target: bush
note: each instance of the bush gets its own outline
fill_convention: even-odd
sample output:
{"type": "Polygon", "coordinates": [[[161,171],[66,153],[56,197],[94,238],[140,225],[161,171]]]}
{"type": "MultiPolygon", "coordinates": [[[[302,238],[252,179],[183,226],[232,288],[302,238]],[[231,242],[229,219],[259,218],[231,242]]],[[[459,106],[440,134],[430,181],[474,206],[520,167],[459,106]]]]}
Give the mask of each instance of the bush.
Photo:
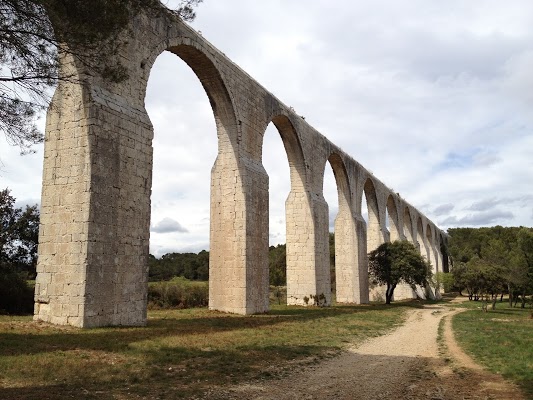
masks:
{"type": "Polygon", "coordinates": [[[453,273],[438,272],[437,275],[437,279],[440,285],[444,290],[445,293],[449,293],[453,291],[454,287],[454,278],[452,274],[453,273]]]}
{"type": "Polygon", "coordinates": [[[18,274],[13,272],[0,274],[0,314],[29,314],[33,313],[34,303],[34,292],[27,284],[25,280],[18,274]]]}
{"type": "Polygon", "coordinates": [[[198,307],[208,307],[208,286],[207,282],[192,282],[182,277],[178,277],[166,282],[158,282],[149,284],[148,297],[148,308],[153,309],[162,309],[176,308],[180,309],[198,307]]]}

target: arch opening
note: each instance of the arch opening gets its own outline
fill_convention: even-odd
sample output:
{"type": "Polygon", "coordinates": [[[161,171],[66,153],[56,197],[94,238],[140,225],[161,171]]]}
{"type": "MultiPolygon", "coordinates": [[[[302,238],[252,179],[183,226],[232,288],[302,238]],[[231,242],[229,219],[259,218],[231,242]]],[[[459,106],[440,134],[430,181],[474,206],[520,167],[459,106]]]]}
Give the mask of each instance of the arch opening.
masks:
{"type": "Polygon", "coordinates": [[[363,196],[366,201],[367,209],[367,251],[369,252],[375,249],[383,242],[383,238],[380,225],[379,213],[379,209],[376,191],[371,178],[367,178],[365,182],[363,190],[364,196],[363,196]]]}
{"type": "Polygon", "coordinates": [[[400,231],[399,226],[399,219],[397,210],[396,203],[393,196],[389,194],[387,201],[386,208],[387,222],[388,236],[388,240],[392,242],[401,239],[400,231]]]}
{"type": "Polygon", "coordinates": [[[150,171],[150,176],[153,180],[154,216],[149,223],[155,241],[173,235],[174,243],[156,244],[152,246],[159,254],[178,247],[180,252],[191,253],[201,252],[201,270],[188,275],[194,279],[209,279],[209,308],[228,312],[247,313],[254,309],[262,310],[269,305],[250,302],[248,292],[242,282],[246,281],[248,272],[245,256],[241,248],[245,248],[246,228],[241,210],[244,205],[242,182],[239,178],[236,152],[237,124],[232,102],[225,85],[216,67],[206,54],[191,45],[179,43],[167,48],[150,63],[148,84],[145,91],[145,107],[153,120],[155,153],[154,172],[150,171]],[[163,64],[168,64],[168,73],[154,96],[162,96],[167,108],[151,98],[150,82],[157,79],[160,58],[163,64]],[[176,106],[175,94],[187,95],[191,85],[195,85],[194,94],[185,107],[176,106]],[[158,130],[176,131],[165,138],[158,130]],[[209,135],[208,131],[216,132],[216,139],[209,135]],[[186,241],[175,241],[186,236],[186,241]]]}
{"type": "Polygon", "coordinates": [[[416,242],[413,233],[413,227],[411,214],[408,207],[404,207],[403,220],[403,233],[407,240],[416,245],[416,242]]]}
{"type": "Polygon", "coordinates": [[[439,234],[440,240],[440,248],[442,260],[442,268],[443,272],[448,273],[450,272],[450,265],[449,252],[447,242],[447,238],[441,233],[439,234]]]}
{"type": "Polygon", "coordinates": [[[275,286],[274,295],[278,304],[285,304],[287,300],[286,294],[287,276],[286,225],[287,221],[286,214],[285,203],[291,191],[291,180],[294,180],[291,174],[292,169],[288,158],[283,156],[279,157],[280,154],[285,154],[283,140],[276,126],[271,122],[267,127],[263,136],[262,157],[262,163],[266,171],[269,178],[269,256],[269,281],[270,285],[275,286]]]}
{"type": "Polygon", "coordinates": [[[334,239],[337,232],[336,223],[336,218],[340,215],[341,211],[339,206],[338,189],[335,172],[332,168],[331,162],[326,162],[324,166],[323,181],[323,196],[328,208],[328,219],[327,223],[328,237],[328,248],[329,270],[329,278],[331,286],[331,293],[334,294],[336,288],[335,284],[336,270],[336,253],[335,249],[339,242],[334,239]]]}
{"type": "MultiPolygon", "coordinates": [[[[237,142],[237,124],[236,117],[233,105],[225,84],[220,75],[219,71],[210,59],[201,51],[191,45],[178,43],[167,48],[153,59],[150,68],[150,74],[152,74],[151,67],[158,58],[163,54],[171,53],[175,55],[187,64],[200,82],[208,98],[214,118],[215,122],[218,141],[218,156],[231,156],[235,157],[237,142]]],[[[183,92],[179,88],[176,93],[183,92]]],[[[167,87],[166,92],[171,93],[167,87]]]]}
{"type": "MultiPolygon", "coordinates": [[[[146,91],[145,106],[154,127],[151,208],[151,218],[150,253],[158,259],[167,254],[167,259],[173,253],[197,253],[203,250],[209,251],[210,219],[210,188],[211,168],[219,151],[214,135],[218,129],[211,105],[194,71],[176,55],[168,51],[162,53],[153,64],[146,91]],[[175,98],[175,93],[180,93],[180,98],[187,98],[186,102],[175,98]],[[168,80],[170,74],[173,78],[168,80]]],[[[187,278],[197,278],[198,274],[188,273],[187,278]]],[[[175,265],[176,271],[183,271],[183,265],[175,265]]],[[[207,279],[208,275],[203,273],[201,277],[207,279]]],[[[150,275],[155,278],[151,270],[150,275]]]]}
{"type": "Polygon", "coordinates": [[[360,302],[358,260],[358,250],[356,236],[356,228],[351,206],[352,202],[348,174],[343,160],[338,153],[332,153],[326,162],[331,168],[324,167],[329,174],[325,174],[324,191],[330,193],[325,196],[330,207],[329,220],[330,240],[329,244],[331,281],[332,290],[338,303],[351,303],[360,302]]]}
{"type": "Polygon", "coordinates": [[[428,253],[428,259],[431,264],[433,274],[435,274],[439,271],[438,258],[436,253],[437,249],[435,246],[435,238],[432,226],[428,223],[426,227],[426,238],[428,253]]]}
{"type": "Polygon", "coordinates": [[[275,115],[264,131],[261,152],[261,160],[269,178],[269,203],[268,207],[269,219],[269,268],[270,282],[276,286],[277,302],[303,304],[303,291],[313,293],[307,288],[302,288],[300,283],[309,278],[309,265],[304,265],[303,254],[307,251],[301,244],[306,233],[306,224],[313,224],[312,215],[305,187],[305,166],[303,154],[296,130],[286,115],[275,115]],[[279,138],[283,144],[284,152],[287,162],[280,162],[279,157],[280,151],[279,138]]]}

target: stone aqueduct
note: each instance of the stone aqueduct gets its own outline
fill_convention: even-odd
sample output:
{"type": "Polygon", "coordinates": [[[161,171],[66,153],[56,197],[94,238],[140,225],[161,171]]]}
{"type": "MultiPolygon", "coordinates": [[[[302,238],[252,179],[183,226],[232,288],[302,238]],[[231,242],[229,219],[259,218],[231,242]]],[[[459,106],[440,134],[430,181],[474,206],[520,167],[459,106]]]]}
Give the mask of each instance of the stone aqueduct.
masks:
{"type": "Polygon", "coordinates": [[[211,173],[210,258],[209,304],[211,309],[242,314],[262,313],[269,309],[268,239],[269,179],[262,165],[263,134],[272,121],[281,136],[290,165],[291,191],[286,201],[287,275],[288,303],[304,304],[304,297],[321,296],[328,305],[331,300],[328,239],[328,206],[323,197],[323,179],[326,162],[331,164],[338,189],[339,211],[335,221],[336,245],[336,302],[366,303],[369,297],[366,253],[386,240],[405,239],[417,244],[438,271],[444,266],[440,248],[445,236],[433,223],[260,85],[194,30],[169,13],[162,12],[157,15],[138,14],[123,35],[120,60],[127,68],[128,80],[114,84],[101,76],[89,74],[73,61],[65,60],[62,67],[79,76],[79,82],[61,83],[55,93],[47,116],[38,269],[35,299],[35,319],[83,327],[110,325],[142,325],[146,323],[153,129],[144,105],[145,93],[151,67],[162,51],[170,51],[186,62],[197,75],[209,98],[216,122],[218,142],[218,154],[211,173]],[[368,204],[368,225],[363,218],[361,209],[363,194],[368,204]],[[387,212],[390,228],[385,224],[387,212]]]}

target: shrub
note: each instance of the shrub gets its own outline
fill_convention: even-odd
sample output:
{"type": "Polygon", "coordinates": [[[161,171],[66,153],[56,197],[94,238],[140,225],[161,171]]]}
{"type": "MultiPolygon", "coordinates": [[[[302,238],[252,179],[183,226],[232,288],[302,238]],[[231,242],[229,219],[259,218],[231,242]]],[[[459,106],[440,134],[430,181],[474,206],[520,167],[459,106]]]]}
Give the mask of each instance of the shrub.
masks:
{"type": "Polygon", "coordinates": [[[437,275],[437,279],[440,285],[444,290],[445,293],[449,293],[453,291],[454,287],[454,278],[452,274],[443,272],[438,272],[437,275]]]}
{"type": "Polygon", "coordinates": [[[32,288],[29,287],[24,279],[19,274],[12,272],[0,274],[0,314],[4,313],[11,314],[30,314],[33,312],[34,302],[34,294],[32,288]]]}
{"type": "Polygon", "coordinates": [[[208,307],[208,286],[206,282],[191,282],[184,278],[179,277],[171,280],[172,281],[150,283],[148,293],[148,307],[152,309],[164,308],[162,309],[176,308],[180,309],[198,307],[208,307]]]}

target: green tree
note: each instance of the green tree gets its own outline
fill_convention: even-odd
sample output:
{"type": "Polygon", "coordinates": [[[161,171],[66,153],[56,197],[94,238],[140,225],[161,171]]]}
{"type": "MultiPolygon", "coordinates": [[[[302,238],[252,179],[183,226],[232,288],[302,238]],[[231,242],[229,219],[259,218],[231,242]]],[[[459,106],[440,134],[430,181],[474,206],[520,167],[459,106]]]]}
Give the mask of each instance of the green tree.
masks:
{"type": "Polygon", "coordinates": [[[33,292],[26,283],[26,278],[34,278],[37,256],[37,251],[39,216],[37,206],[27,206],[25,210],[15,207],[15,198],[10,195],[9,189],[0,190],[0,312],[15,313],[30,313],[33,308],[33,292]]]}
{"type": "Polygon", "coordinates": [[[37,258],[38,232],[39,226],[39,213],[37,205],[31,206],[26,206],[25,210],[15,207],[15,198],[11,196],[9,189],[0,190],[0,269],[20,272],[24,271],[34,278],[37,258]]]}
{"type": "Polygon", "coordinates": [[[445,293],[449,293],[453,291],[454,287],[454,278],[452,274],[453,273],[448,273],[439,271],[437,274],[438,276],[438,281],[442,286],[444,290],[445,293]]]}
{"type": "Polygon", "coordinates": [[[380,284],[386,285],[386,304],[390,304],[395,289],[398,284],[402,282],[412,285],[416,285],[427,286],[431,278],[431,269],[430,265],[419,253],[412,243],[406,241],[385,242],[375,250],[369,253],[369,271],[371,278],[380,284]]]}
{"type": "MultiPolygon", "coordinates": [[[[0,4],[0,132],[4,134],[9,143],[20,147],[22,153],[30,151],[32,145],[43,141],[43,136],[34,123],[39,112],[48,106],[50,89],[54,87],[59,80],[71,80],[72,76],[59,75],[59,60],[64,54],[69,54],[89,69],[103,73],[117,81],[125,78],[124,70],[117,57],[112,64],[103,62],[99,56],[104,45],[107,53],[119,45],[114,39],[140,9],[157,11],[164,7],[159,0],[3,0],[0,4]]],[[[185,20],[192,21],[195,17],[194,7],[203,0],[183,0],[176,9],[169,10],[185,20]]]]}
{"type": "Polygon", "coordinates": [[[528,296],[533,294],[531,275],[531,261],[533,254],[529,249],[533,249],[533,229],[521,227],[497,227],[471,228],[457,228],[448,230],[449,236],[450,251],[453,263],[452,272],[455,286],[461,290],[466,288],[470,299],[477,300],[490,296],[494,308],[497,295],[502,299],[504,294],[508,293],[510,307],[521,299],[524,308],[528,296]]]}
{"type": "Polygon", "coordinates": [[[531,316],[533,319],[533,230],[524,228],[521,228],[518,233],[517,248],[517,254],[515,263],[517,271],[517,277],[515,284],[519,289],[521,293],[522,301],[521,307],[524,308],[526,303],[526,296],[531,295],[530,303],[531,305],[531,316]]]}
{"type": "Polygon", "coordinates": [[[203,281],[208,281],[209,279],[209,252],[205,250],[202,250],[197,256],[197,279],[203,281]]]}
{"type": "Polygon", "coordinates": [[[184,277],[190,280],[208,281],[209,277],[209,252],[203,250],[197,254],[193,253],[169,253],[165,254],[159,259],[150,254],[149,259],[149,281],[164,281],[173,279],[175,277],[184,277]]]}
{"type": "Polygon", "coordinates": [[[286,244],[279,244],[276,246],[270,246],[269,251],[269,281],[270,285],[277,286],[286,286],[286,270],[287,266],[286,261],[286,244]]]}

